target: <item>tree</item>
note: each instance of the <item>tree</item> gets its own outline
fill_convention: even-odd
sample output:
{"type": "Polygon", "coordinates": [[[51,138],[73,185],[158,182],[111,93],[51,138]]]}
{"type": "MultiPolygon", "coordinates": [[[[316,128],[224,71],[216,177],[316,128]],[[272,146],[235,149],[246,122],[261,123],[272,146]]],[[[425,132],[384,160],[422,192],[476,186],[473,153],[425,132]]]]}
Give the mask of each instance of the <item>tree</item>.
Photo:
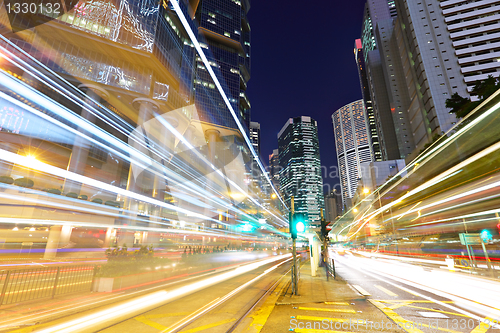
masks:
{"type": "Polygon", "coordinates": [[[500,81],[492,76],[490,75],[487,79],[483,80],[477,82],[473,88],[470,93],[471,96],[478,96],[478,101],[472,101],[468,98],[462,97],[456,92],[448,99],[446,101],[446,107],[451,109],[450,112],[455,114],[457,118],[463,118],[466,116],[480,104],[489,97],[496,91],[500,88],[500,81]]]}

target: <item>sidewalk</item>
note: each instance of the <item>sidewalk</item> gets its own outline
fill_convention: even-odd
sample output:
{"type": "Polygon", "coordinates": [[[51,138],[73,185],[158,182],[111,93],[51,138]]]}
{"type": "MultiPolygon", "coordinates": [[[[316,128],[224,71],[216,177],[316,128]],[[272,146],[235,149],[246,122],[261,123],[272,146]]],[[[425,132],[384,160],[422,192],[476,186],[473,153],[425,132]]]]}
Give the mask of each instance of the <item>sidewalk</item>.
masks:
{"type": "Polygon", "coordinates": [[[330,332],[334,331],[347,332],[366,332],[381,331],[373,325],[384,325],[383,332],[404,332],[380,310],[348,285],[344,280],[337,276],[335,280],[331,276],[327,282],[325,269],[321,266],[317,271],[317,276],[312,278],[310,264],[308,260],[300,268],[299,295],[291,295],[291,287],[285,292],[290,283],[290,273],[286,278],[253,316],[254,321],[250,326],[250,332],[272,333],[279,332],[330,332]],[[392,328],[387,327],[390,323],[392,328]]]}

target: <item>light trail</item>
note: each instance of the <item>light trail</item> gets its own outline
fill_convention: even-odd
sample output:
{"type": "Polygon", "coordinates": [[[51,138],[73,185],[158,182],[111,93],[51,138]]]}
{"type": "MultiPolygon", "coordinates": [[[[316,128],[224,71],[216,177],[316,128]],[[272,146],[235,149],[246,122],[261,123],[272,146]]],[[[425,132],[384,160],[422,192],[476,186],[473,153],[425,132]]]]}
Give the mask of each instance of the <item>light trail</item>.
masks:
{"type": "Polygon", "coordinates": [[[244,265],[234,270],[196,282],[169,291],[161,290],[148,295],[142,296],[136,299],[122,303],[100,311],[41,330],[40,333],[51,333],[55,332],[64,333],[69,333],[84,330],[106,322],[109,326],[109,321],[115,320],[124,316],[131,316],[136,313],[140,312],[144,312],[159,305],[190,294],[208,287],[249,272],[258,268],[276,261],[285,259],[291,256],[291,254],[286,254],[263,260],[261,262],[244,265]]]}
{"type": "Polygon", "coordinates": [[[162,331],[162,333],[170,332],[174,332],[180,329],[188,323],[192,321],[213,309],[223,303],[236,294],[247,287],[263,277],[276,269],[280,266],[289,261],[293,259],[290,258],[268,269],[258,276],[240,286],[224,296],[216,299],[212,301],[190,315],[184,318],[172,325],[168,328],[162,331]]]}
{"type": "MultiPolygon", "coordinates": [[[[104,141],[113,145],[126,153],[124,154],[114,151],[111,152],[121,155],[120,157],[133,163],[137,164],[137,160],[132,160],[126,155],[129,154],[134,155],[137,159],[138,154],[142,154],[142,161],[146,163],[151,162],[150,158],[137,151],[136,151],[129,146],[124,146],[124,144],[115,138],[109,135],[93,124],[72,114],[69,114],[72,123],[76,124],[80,127],[84,128],[92,133],[92,130],[99,132],[96,136],[101,137],[105,136],[104,141]],[[131,154],[132,150],[135,154],[131,154]]],[[[9,75],[3,74],[11,82],[17,83],[16,87],[18,89],[22,89],[21,95],[32,98],[38,97],[34,99],[35,103],[43,106],[47,109],[52,111],[63,109],[53,102],[46,99],[41,94],[36,91],[34,95],[27,92],[32,88],[26,85],[23,90],[19,85],[24,85],[24,83],[20,82],[18,83],[9,75]]],[[[153,164],[156,170],[150,170],[159,177],[165,177],[162,172],[167,172],[170,178],[166,178],[167,181],[172,181],[177,183],[176,185],[190,190],[194,195],[207,190],[198,187],[193,189],[194,184],[191,184],[187,187],[182,184],[185,180],[178,179],[178,175],[163,167],[163,166],[153,159],[153,164]]],[[[32,67],[20,59],[4,48],[1,48],[3,52],[11,55],[11,57],[7,57],[6,59],[21,68],[19,65],[14,63],[13,59],[15,59],[22,62],[25,67],[24,70],[30,72],[34,77],[38,77],[35,72],[39,74],[37,71],[29,71],[26,67],[32,67]]],[[[70,99],[77,104],[85,108],[95,116],[104,115],[85,101],[83,103],[77,99],[70,99]]],[[[251,196],[247,194],[247,197],[255,204],[275,217],[282,225],[286,225],[287,222],[270,211],[251,196]]],[[[41,76],[46,80],[51,83],[53,89],[61,93],[66,92],[65,96],[72,97],[72,93],[55,83],[44,75],[41,76]]],[[[106,118],[98,117],[109,125],[116,129],[123,134],[129,136],[131,131],[126,131],[116,127],[114,122],[105,117],[106,118]]],[[[231,180],[209,163],[219,176],[230,182],[236,187],[243,192],[245,192],[240,188],[231,180]]],[[[109,147],[100,142],[89,137],[84,137],[89,141],[100,146],[106,150],[109,150],[109,147]]],[[[22,50],[18,48],[18,50],[26,55],[59,78],[58,74],[47,68],[22,50]]],[[[240,212],[225,200],[223,203],[219,202],[221,204],[231,211],[240,212]]],[[[275,192],[277,193],[267,175],[259,159],[256,159],[261,167],[266,178],[275,192]]],[[[252,146],[249,142],[244,130],[241,132],[247,141],[247,142],[255,157],[255,152],[252,146]]],[[[75,134],[80,136],[83,134],[70,127],[65,128],[75,134]]],[[[134,140],[146,149],[151,150],[150,147],[146,147],[141,140],[134,140]]],[[[23,108],[27,107],[24,105],[19,105],[22,103],[14,103],[23,108]]],[[[11,44],[11,42],[2,37],[7,43],[11,44]]],[[[102,109],[107,110],[105,107],[99,104],[102,109]]],[[[158,156],[159,153],[157,150],[153,149],[158,156]]],[[[206,196],[204,196],[212,200],[211,196],[206,196]]],[[[147,168],[143,165],[139,165],[145,169],[147,168]]],[[[214,222],[219,223],[221,221],[214,220],[214,222]]],[[[82,95],[84,101],[85,100],[86,96],[82,95]]],[[[83,94],[77,90],[79,95],[83,94]]],[[[107,113],[114,115],[111,111],[107,113]]],[[[67,83],[64,79],[60,78],[64,82],[67,83]]],[[[282,200],[278,193],[278,197],[282,200]]],[[[16,48],[18,46],[12,45],[16,48]]],[[[13,90],[20,91],[13,88],[13,90]]],[[[34,109],[29,110],[33,112],[34,109]]],[[[61,113],[60,115],[64,117],[61,113]]]]}
{"type": "Polygon", "coordinates": [[[402,266],[392,267],[396,265],[385,262],[356,258],[352,256],[348,259],[335,256],[337,261],[364,274],[422,298],[426,299],[454,311],[475,319],[479,321],[486,322],[485,317],[495,316],[500,319],[500,295],[500,285],[496,282],[478,278],[474,279],[468,276],[464,277],[455,273],[434,271],[426,272],[420,267],[409,265],[405,265],[405,269],[401,269],[402,266]],[[396,281],[413,287],[454,301],[471,310],[464,310],[455,306],[448,304],[404,287],[392,281],[396,281]],[[481,316],[477,315],[469,311],[474,311],[481,314],[481,316]]]}
{"type": "Polygon", "coordinates": [[[222,87],[209,62],[190,26],[186,18],[179,5],[178,0],[172,0],[171,3],[176,13],[194,46],[209,73],[226,105],[246,142],[248,147],[252,153],[252,155],[257,162],[263,174],[273,190],[282,203],[284,207],[288,209],[279,192],[275,188],[265,170],[260,158],[256,153],[250,140],[246,134],[246,132],[233,109],[225,92],[222,87]]]}

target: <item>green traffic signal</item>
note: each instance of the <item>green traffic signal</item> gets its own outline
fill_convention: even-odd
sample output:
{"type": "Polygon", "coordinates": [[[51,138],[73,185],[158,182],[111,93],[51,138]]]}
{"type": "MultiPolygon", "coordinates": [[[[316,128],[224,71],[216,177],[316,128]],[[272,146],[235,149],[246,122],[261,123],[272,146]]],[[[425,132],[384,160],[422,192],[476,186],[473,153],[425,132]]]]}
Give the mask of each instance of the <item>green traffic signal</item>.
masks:
{"type": "Polygon", "coordinates": [[[291,214],[290,212],[289,217],[289,227],[292,239],[296,239],[298,233],[301,233],[305,231],[305,224],[307,220],[307,218],[306,214],[302,213],[297,213],[291,214]]]}

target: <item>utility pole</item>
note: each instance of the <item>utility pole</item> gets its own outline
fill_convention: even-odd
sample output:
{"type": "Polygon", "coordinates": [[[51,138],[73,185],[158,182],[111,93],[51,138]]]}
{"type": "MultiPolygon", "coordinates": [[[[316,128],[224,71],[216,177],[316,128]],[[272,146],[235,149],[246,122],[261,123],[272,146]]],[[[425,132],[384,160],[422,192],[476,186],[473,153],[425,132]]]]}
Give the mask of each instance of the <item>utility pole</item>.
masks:
{"type": "Polygon", "coordinates": [[[292,250],[293,257],[292,274],[292,292],[294,295],[298,295],[298,281],[297,276],[298,278],[297,270],[297,266],[296,241],[296,237],[293,236],[292,228],[295,228],[294,223],[294,196],[291,196],[291,216],[290,227],[290,231],[292,234],[293,247],[292,250]]]}

